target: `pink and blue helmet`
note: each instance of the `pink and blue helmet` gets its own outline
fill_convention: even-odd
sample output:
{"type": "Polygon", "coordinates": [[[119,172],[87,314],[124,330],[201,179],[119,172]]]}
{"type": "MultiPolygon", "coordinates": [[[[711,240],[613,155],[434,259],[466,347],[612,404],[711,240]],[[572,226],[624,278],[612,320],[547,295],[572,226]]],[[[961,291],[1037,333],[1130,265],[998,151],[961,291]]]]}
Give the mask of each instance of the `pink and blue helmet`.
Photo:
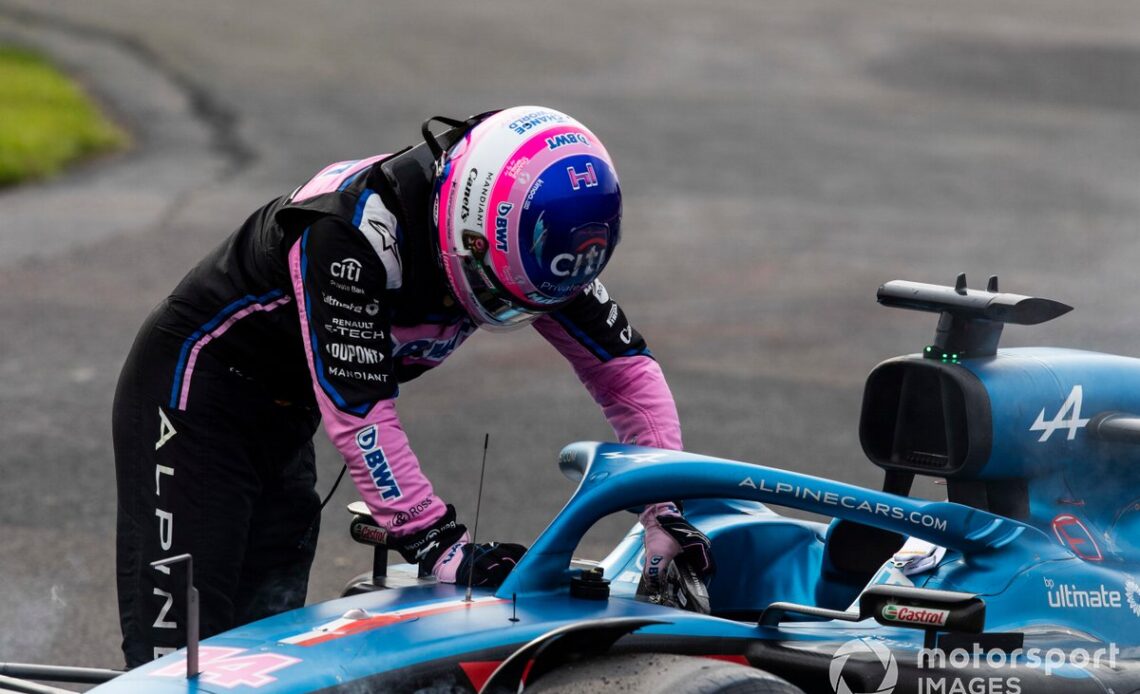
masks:
{"type": "Polygon", "coordinates": [[[595,135],[575,119],[547,107],[523,106],[498,111],[475,123],[442,154],[437,162],[432,214],[443,267],[454,295],[476,324],[491,329],[516,327],[567,304],[602,271],[620,240],[621,194],[617,174],[608,152],[595,135]]]}

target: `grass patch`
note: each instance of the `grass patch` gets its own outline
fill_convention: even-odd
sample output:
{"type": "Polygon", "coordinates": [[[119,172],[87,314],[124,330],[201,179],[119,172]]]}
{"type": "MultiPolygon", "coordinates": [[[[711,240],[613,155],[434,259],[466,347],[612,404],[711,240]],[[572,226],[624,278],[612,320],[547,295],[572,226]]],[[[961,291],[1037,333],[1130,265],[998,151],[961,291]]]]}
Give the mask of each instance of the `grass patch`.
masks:
{"type": "Polygon", "coordinates": [[[0,45],[0,186],[55,174],[72,161],[123,146],[127,141],[125,134],[104,118],[82,89],[42,58],[27,50],[0,45]]]}

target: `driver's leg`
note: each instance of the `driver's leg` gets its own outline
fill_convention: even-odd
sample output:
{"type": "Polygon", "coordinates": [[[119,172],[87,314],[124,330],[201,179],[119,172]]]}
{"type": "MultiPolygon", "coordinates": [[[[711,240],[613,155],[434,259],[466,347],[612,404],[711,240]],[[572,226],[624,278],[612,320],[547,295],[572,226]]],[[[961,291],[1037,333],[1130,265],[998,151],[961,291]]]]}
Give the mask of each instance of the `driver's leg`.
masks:
{"type": "Polygon", "coordinates": [[[125,366],[115,398],[113,421],[118,497],[117,578],[124,653],[128,667],[140,665],[184,645],[186,625],[184,567],[153,569],[150,562],[188,552],[194,557],[194,581],[200,592],[201,633],[203,637],[234,626],[234,601],[246,547],[248,529],[261,482],[246,451],[242,419],[244,396],[234,378],[200,366],[195,374],[191,402],[185,411],[170,406],[169,379],[162,376],[173,371],[175,357],[166,360],[141,337],[125,366]]]}
{"type": "Polygon", "coordinates": [[[236,601],[237,623],[249,622],[305,605],[309,574],[315,553],[320,521],[320,500],[315,488],[316,478],[314,449],[310,439],[285,457],[261,461],[267,470],[263,480],[262,493],[255,505],[236,601]]]}

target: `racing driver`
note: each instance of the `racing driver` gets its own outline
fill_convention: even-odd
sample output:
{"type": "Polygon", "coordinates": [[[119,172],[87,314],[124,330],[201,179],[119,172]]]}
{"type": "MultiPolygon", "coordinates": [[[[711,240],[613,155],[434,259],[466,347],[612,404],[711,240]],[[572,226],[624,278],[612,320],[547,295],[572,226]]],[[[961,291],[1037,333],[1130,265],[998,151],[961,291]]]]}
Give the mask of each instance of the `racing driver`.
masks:
{"type": "MultiPolygon", "coordinates": [[[[320,514],[312,438],[321,420],[372,515],[389,533],[389,545],[441,581],[498,585],[525,550],[516,544],[473,544],[454,507],[435,494],[401,426],[395,407],[399,386],[441,363],[477,328],[502,331],[530,324],[567,359],[622,441],[677,450],[682,442],[675,403],[657,362],[597,277],[620,242],[621,194],[613,162],[600,140],[577,120],[547,107],[517,107],[460,120],[436,118],[423,123],[424,142],[395,154],[331,164],[302,186],[254,212],[238,230],[196,266],[146,320],[126,361],[116,392],[113,424],[118,493],[117,576],[123,647],[128,666],[134,667],[185,644],[185,618],[177,572],[150,562],[182,553],[192,553],[203,637],[304,604],[320,514]],[[428,127],[434,119],[450,128],[438,136],[428,127]]],[[[679,552],[692,553],[697,570],[712,570],[706,539],[685,522],[676,504],[662,503],[645,507],[646,581],[652,583],[679,552]]]]}

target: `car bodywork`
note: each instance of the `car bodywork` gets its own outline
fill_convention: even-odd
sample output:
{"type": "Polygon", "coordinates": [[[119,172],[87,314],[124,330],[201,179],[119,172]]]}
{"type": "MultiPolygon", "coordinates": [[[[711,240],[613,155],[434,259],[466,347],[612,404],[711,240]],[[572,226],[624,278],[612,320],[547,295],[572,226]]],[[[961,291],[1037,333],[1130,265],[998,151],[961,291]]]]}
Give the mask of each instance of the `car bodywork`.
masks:
{"type": "Polygon", "coordinates": [[[579,487],[497,591],[437,584],[396,566],[406,585],[327,601],[237,628],[201,642],[197,675],[188,679],[185,649],[116,678],[95,691],[132,692],[511,690],[533,686],[562,660],[614,650],[695,654],[763,668],[808,691],[951,691],[965,680],[999,678],[1002,691],[1132,691],[1140,687],[1130,651],[1140,645],[1140,468],[1137,464],[1140,413],[1140,360],[1090,352],[1046,348],[996,349],[1002,324],[1048,321],[1069,307],[1031,297],[967,290],[962,279],[955,287],[888,282],[878,293],[881,303],[941,313],[935,344],[921,352],[884,362],[868,377],[859,432],[865,453],[886,472],[883,491],[753,463],[611,443],[578,443],[564,448],[558,463],[579,487]],[[585,532],[601,518],[665,499],[684,500],[687,518],[710,538],[719,569],[707,587],[712,614],[698,614],[637,597],[643,555],[639,525],[599,564],[609,585],[582,590],[585,573],[571,556],[585,532]],[[1003,663],[923,664],[924,647],[1003,653],[1003,663]],[[908,496],[915,474],[944,479],[950,500],[934,501],[908,496]],[[1100,654],[1095,662],[1031,663],[1031,649],[1100,654]],[[768,506],[782,506],[832,518],[829,523],[779,516],[768,506]]]}

